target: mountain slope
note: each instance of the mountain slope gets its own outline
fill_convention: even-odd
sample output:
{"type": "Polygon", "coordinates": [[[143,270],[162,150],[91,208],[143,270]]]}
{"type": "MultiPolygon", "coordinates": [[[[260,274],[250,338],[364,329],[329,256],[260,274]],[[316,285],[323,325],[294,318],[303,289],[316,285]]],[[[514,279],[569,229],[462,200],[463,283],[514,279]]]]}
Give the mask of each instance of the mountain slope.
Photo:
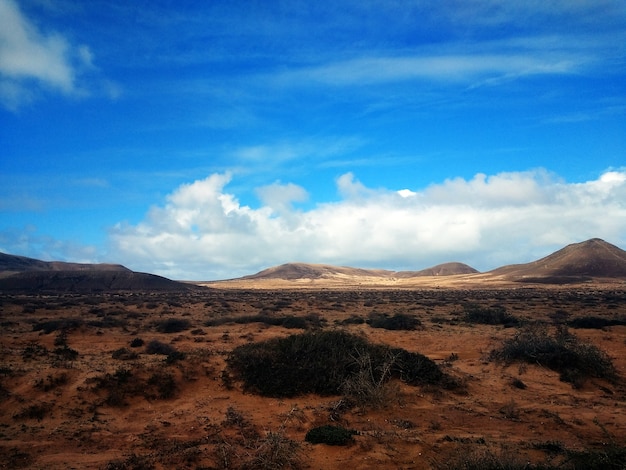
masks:
{"type": "Polygon", "coordinates": [[[354,278],[369,278],[387,280],[394,278],[407,278],[427,276],[446,276],[460,274],[479,273],[474,268],[462,263],[453,262],[442,264],[418,271],[394,271],[378,269],[366,269],[320,264],[298,263],[289,263],[269,268],[252,275],[244,276],[241,280],[254,280],[271,279],[288,280],[354,278]]]}
{"type": "Polygon", "coordinates": [[[47,262],[31,258],[0,253],[0,292],[26,292],[30,293],[53,292],[82,292],[133,291],[188,291],[199,287],[178,282],[152,274],[135,272],[121,265],[115,264],[88,264],[70,263],[55,261],[47,262]]]}
{"type": "Polygon", "coordinates": [[[441,264],[425,269],[418,271],[404,271],[396,272],[396,277],[405,278],[411,277],[434,276],[446,276],[464,274],[475,274],[480,272],[467,264],[456,262],[450,262],[441,264]]]}
{"type": "Polygon", "coordinates": [[[34,271],[111,271],[132,272],[127,268],[118,264],[91,264],[71,263],[56,261],[48,262],[26,257],[0,253],[0,277],[10,275],[17,272],[34,271]]]}
{"type": "Polygon", "coordinates": [[[490,273],[529,282],[534,281],[556,282],[586,278],[626,278],[626,252],[618,247],[598,238],[594,238],[583,242],[571,244],[539,260],[523,264],[505,266],[492,271],[490,273]]]}

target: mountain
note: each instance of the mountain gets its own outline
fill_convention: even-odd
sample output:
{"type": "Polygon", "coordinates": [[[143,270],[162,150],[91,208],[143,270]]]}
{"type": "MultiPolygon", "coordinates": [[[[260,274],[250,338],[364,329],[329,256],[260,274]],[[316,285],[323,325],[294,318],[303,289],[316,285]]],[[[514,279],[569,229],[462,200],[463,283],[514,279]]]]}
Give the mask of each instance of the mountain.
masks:
{"type": "Polygon", "coordinates": [[[289,280],[314,279],[367,278],[385,280],[390,280],[394,278],[407,278],[427,276],[446,276],[460,274],[479,273],[473,268],[463,263],[453,262],[439,265],[419,271],[394,271],[378,269],[365,269],[321,264],[299,263],[289,263],[269,268],[252,275],[244,276],[241,280],[255,280],[270,279],[289,280]]]}
{"type": "Polygon", "coordinates": [[[594,238],[583,242],[571,244],[543,258],[529,263],[505,266],[489,272],[492,274],[502,276],[522,282],[564,283],[581,281],[592,278],[626,278],[626,251],[599,238],[594,238]]]}
{"type": "Polygon", "coordinates": [[[344,267],[322,264],[298,263],[289,263],[269,268],[252,275],[246,276],[240,279],[258,280],[261,279],[277,279],[286,280],[309,279],[331,278],[340,276],[359,277],[385,277],[394,273],[391,271],[362,269],[358,268],[344,267]]]}
{"type": "Polygon", "coordinates": [[[135,272],[121,265],[115,264],[89,264],[69,263],[56,261],[48,262],[26,257],[0,253],[0,292],[57,293],[62,292],[82,292],[135,291],[186,291],[200,288],[192,285],[174,281],[157,275],[135,272]]]}
{"type": "Polygon", "coordinates": [[[480,272],[467,264],[456,262],[450,262],[441,264],[425,269],[418,271],[404,271],[396,272],[396,277],[406,278],[411,277],[434,276],[446,276],[464,274],[476,274],[480,272]]]}
{"type": "Polygon", "coordinates": [[[48,262],[26,257],[0,253],[0,277],[5,277],[14,273],[29,271],[113,271],[132,272],[127,268],[118,264],[91,264],[69,263],[57,261],[48,262]]]}

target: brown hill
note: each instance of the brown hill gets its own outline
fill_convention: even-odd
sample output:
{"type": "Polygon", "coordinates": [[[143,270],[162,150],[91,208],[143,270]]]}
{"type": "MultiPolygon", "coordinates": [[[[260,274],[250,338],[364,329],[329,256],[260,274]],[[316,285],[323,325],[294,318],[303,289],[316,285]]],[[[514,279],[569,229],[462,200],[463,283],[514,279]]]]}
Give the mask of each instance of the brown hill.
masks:
{"type": "Polygon", "coordinates": [[[47,262],[31,258],[0,253],[0,292],[44,293],[73,292],[144,291],[186,291],[200,288],[193,285],[177,282],[157,275],[135,272],[119,264],[91,264],[69,263],[57,261],[47,262]]]}
{"type": "Polygon", "coordinates": [[[288,263],[269,268],[252,275],[246,276],[240,279],[258,280],[263,279],[274,279],[289,280],[329,278],[341,276],[356,277],[385,277],[393,275],[393,271],[379,270],[374,270],[337,266],[322,264],[298,263],[288,263]]]}
{"type": "Polygon", "coordinates": [[[268,279],[291,280],[313,279],[362,278],[371,278],[385,280],[396,278],[407,278],[429,276],[443,276],[478,273],[475,269],[463,263],[453,262],[442,264],[419,271],[395,271],[379,269],[366,269],[320,264],[298,263],[289,263],[269,268],[252,275],[244,276],[241,280],[259,280],[268,279]]]}
{"type": "Polygon", "coordinates": [[[618,247],[598,238],[594,238],[583,242],[571,244],[539,260],[524,264],[506,266],[493,270],[490,274],[499,275],[522,282],[566,283],[579,281],[592,278],[626,278],[626,252],[618,247]]]}
{"type": "Polygon", "coordinates": [[[402,278],[428,276],[446,276],[464,274],[475,274],[480,272],[467,264],[456,262],[450,262],[441,264],[419,271],[400,271],[395,273],[395,276],[402,278]]]}
{"type": "Polygon", "coordinates": [[[0,277],[5,277],[18,272],[35,271],[112,271],[131,272],[128,268],[118,264],[91,264],[71,263],[56,261],[48,262],[26,257],[0,253],[0,277]]]}

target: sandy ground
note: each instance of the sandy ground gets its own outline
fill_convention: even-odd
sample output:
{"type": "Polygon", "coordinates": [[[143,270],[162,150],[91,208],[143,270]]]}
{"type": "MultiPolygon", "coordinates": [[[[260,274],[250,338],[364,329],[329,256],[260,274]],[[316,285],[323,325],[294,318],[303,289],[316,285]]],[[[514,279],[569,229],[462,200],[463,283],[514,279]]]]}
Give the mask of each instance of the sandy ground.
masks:
{"type": "MultiPolygon", "coordinates": [[[[443,468],[459,456],[475,453],[491,453],[532,462],[561,462],[566,450],[602,449],[611,444],[626,442],[626,389],[621,380],[614,382],[591,378],[577,388],[559,380],[558,373],[537,365],[502,365],[489,360],[487,354],[516,332],[516,328],[462,322],[463,307],[469,302],[487,307],[499,305],[520,319],[550,323],[556,318],[597,317],[623,319],[626,315],[626,292],[622,289],[599,289],[589,286],[566,289],[465,289],[330,289],[223,289],[191,294],[117,294],[41,296],[2,296],[0,318],[0,468],[66,469],[179,468],[282,468],[263,460],[268,448],[300,455],[300,468],[335,469],[347,465],[352,469],[406,468],[411,469],[443,468]],[[263,313],[274,317],[316,315],[325,329],[338,328],[364,335],[371,341],[425,354],[464,385],[457,391],[435,387],[412,387],[399,382],[386,407],[341,409],[341,396],[322,397],[310,395],[286,399],[266,398],[242,392],[241,384],[224,381],[225,358],[235,346],[295,334],[303,331],[255,322],[241,324],[226,320],[263,313]],[[415,331],[391,331],[343,321],[349,318],[366,318],[373,312],[390,315],[399,313],[415,315],[422,323],[415,331]],[[334,424],[358,431],[351,445],[335,447],[304,442],[306,431],[323,424],[334,424]],[[184,358],[168,365],[164,355],[146,353],[146,344],[155,339],[186,354],[184,358]],[[158,321],[172,318],[188,321],[181,332],[158,332],[158,321]],[[122,397],[115,394],[121,370],[133,374],[122,397]],[[45,332],[45,322],[70,319],[51,331],[45,332]],[[143,339],[145,346],[130,348],[132,340],[143,339]],[[207,320],[223,319],[218,326],[206,326],[207,320]],[[137,354],[128,357],[119,352],[122,347],[137,354]]],[[[602,329],[571,329],[576,336],[601,348],[612,358],[619,375],[626,378],[626,326],[613,326],[602,329]]]]}

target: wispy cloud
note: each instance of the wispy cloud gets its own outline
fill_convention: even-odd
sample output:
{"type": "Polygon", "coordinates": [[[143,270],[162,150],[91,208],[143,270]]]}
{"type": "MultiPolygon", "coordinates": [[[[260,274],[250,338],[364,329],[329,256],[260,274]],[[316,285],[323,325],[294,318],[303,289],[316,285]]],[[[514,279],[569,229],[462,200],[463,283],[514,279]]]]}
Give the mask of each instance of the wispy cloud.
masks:
{"type": "Polygon", "coordinates": [[[544,170],[476,176],[469,180],[455,178],[424,188],[374,189],[366,187],[351,174],[345,174],[336,181],[342,200],[318,205],[306,211],[292,209],[290,202],[306,198],[306,189],[292,184],[276,184],[258,189],[263,204],[257,209],[240,203],[235,195],[224,190],[231,180],[230,175],[218,174],[181,186],[168,196],[164,205],[153,206],[141,223],[135,225],[119,224],[110,231],[111,250],[133,267],[177,278],[214,279],[243,275],[271,265],[297,260],[368,267],[385,267],[393,269],[417,269],[452,260],[466,262],[482,270],[509,263],[530,261],[568,243],[598,236],[619,244],[626,243],[626,170],[607,171],[597,179],[582,183],[569,183],[544,170]]]}
{"type": "Polygon", "coordinates": [[[0,0],[0,104],[11,110],[16,110],[22,105],[35,99],[39,89],[46,89],[66,95],[80,96],[87,91],[78,84],[78,77],[84,72],[94,71],[93,55],[88,46],[71,44],[66,37],[57,32],[44,33],[24,15],[15,0],[0,0]]]}
{"type": "Polygon", "coordinates": [[[535,75],[573,73],[580,66],[580,62],[566,57],[536,57],[524,55],[476,55],[397,57],[365,57],[284,73],[277,78],[279,83],[300,84],[314,82],[337,86],[366,85],[396,81],[421,80],[469,83],[488,77],[508,78],[535,75]]]}

